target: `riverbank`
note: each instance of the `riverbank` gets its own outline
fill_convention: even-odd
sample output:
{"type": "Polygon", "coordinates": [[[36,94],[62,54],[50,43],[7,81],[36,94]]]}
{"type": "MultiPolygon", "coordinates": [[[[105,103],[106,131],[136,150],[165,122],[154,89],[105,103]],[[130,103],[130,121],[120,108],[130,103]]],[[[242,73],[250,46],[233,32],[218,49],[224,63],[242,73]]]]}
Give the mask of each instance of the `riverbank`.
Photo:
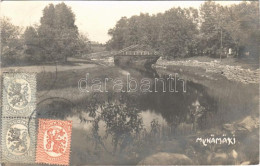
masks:
{"type": "Polygon", "coordinates": [[[174,70],[177,68],[181,71],[186,70],[191,70],[196,73],[199,74],[203,75],[207,77],[211,77],[213,75],[211,74],[216,74],[221,75],[225,77],[229,80],[240,82],[246,84],[257,84],[259,81],[259,71],[260,73],[259,67],[257,68],[253,66],[243,63],[235,61],[235,59],[230,59],[230,58],[222,60],[222,61],[206,57],[195,57],[197,58],[193,58],[174,60],[167,60],[159,59],[155,65],[154,66],[154,67],[159,69],[174,70]]]}

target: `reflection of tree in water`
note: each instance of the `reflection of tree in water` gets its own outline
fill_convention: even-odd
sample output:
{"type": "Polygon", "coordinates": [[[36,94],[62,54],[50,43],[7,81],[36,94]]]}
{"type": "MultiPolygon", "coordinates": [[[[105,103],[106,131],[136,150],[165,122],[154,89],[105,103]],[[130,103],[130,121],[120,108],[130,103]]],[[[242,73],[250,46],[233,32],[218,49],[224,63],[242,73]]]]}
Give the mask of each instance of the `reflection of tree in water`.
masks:
{"type": "MultiPolygon", "coordinates": [[[[142,119],[139,114],[140,111],[136,108],[126,104],[120,103],[120,99],[117,101],[115,94],[109,93],[105,95],[101,93],[93,93],[87,98],[87,102],[79,101],[76,103],[70,103],[63,99],[59,98],[51,99],[47,99],[43,101],[38,104],[37,113],[37,118],[65,119],[70,116],[77,114],[82,122],[91,122],[92,124],[92,136],[96,147],[101,146],[108,152],[109,152],[103,142],[103,140],[108,138],[108,136],[112,138],[112,142],[114,147],[113,153],[117,152],[117,147],[119,146],[121,152],[129,145],[142,129],[142,119]],[[105,136],[100,136],[99,133],[100,125],[101,121],[105,123],[105,136]],[[82,112],[88,113],[88,116],[92,118],[91,121],[86,117],[82,116],[82,112]]],[[[120,95],[118,97],[120,98],[120,95]]]]}
{"type": "Polygon", "coordinates": [[[102,138],[106,139],[109,136],[111,136],[114,147],[113,154],[117,151],[118,144],[120,148],[120,152],[126,148],[129,144],[133,142],[133,140],[139,133],[142,129],[142,119],[139,114],[139,110],[133,107],[126,106],[126,104],[117,103],[119,104],[105,102],[106,103],[101,106],[101,112],[95,116],[95,120],[94,120],[92,132],[94,137],[96,141],[103,146],[103,143],[101,142],[101,138],[98,134],[99,125],[98,125],[101,120],[106,123],[105,124],[105,129],[106,135],[102,138]]]}
{"type": "MultiPolygon", "coordinates": [[[[182,89],[183,88],[182,84],[176,84],[178,92],[170,92],[166,90],[166,92],[162,92],[162,85],[163,84],[157,84],[158,89],[161,89],[161,91],[154,93],[148,93],[139,97],[140,109],[153,111],[157,113],[162,115],[164,119],[168,122],[168,124],[174,127],[181,123],[192,123],[195,121],[197,122],[200,128],[205,128],[204,124],[206,119],[210,114],[216,110],[216,104],[212,97],[208,96],[207,90],[204,86],[188,81],[186,85],[187,89],[184,93],[182,89]]],[[[167,83],[166,87],[169,88],[169,86],[167,83]]]]}
{"type": "Polygon", "coordinates": [[[147,69],[145,68],[121,68],[127,71],[131,76],[132,77],[141,79],[142,78],[150,78],[159,77],[159,76],[156,70],[152,68],[147,69]]]}
{"type": "Polygon", "coordinates": [[[204,86],[191,82],[187,82],[187,92],[182,92],[182,85],[177,85],[178,93],[168,92],[144,93],[146,94],[136,93],[110,93],[108,99],[109,103],[107,103],[102,106],[100,118],[105,122],[107,135],[112,135],[114,146],[114,153],[116,150],[118,144],[121,150],[125,148],[132,140],[136,134],[147,132],[145,137],[148,136],[154,138],[160,131],[160,124],[155,120],[151,120],[151,130],[149,131],[142,130],[142,118],[139,114],[141,111],[150,110],[162,115],[162,116],[168,123],[170,127],[174,129],[181,123],[191,124],[194,130],[205,128],[207,121],[207,117],[213,113],[216,109],[216,106],[214,101],[208,94],[204,86]]]}
{"type": "Polygon", "coordinates": [[[36,113],[37,118],[44,118],[61,119],[65,119],[65,118],[74,114],[74,112],[72,112],[72,108],[75,106],[74,103],[71,102],[66,99],[60,98],[47,98],[37,103],[37,107],[35,111],[36,113]]]}
{"type": "Polygon", "coordinates": [[[86,117],[82,116],[82,112],[87,113],[89,117],[93,118],[92,122],[92,136],[96,148],[101,147],[109,152],[104,142],[108,137],[112,139],[113,148],[113,153],[127,151],[134,146],[138,146],[135,149],[139,150],[144,144],[151,144],[152,139],[160,135],[160,129],[162,126],[155,120],[151,120],[151,128],[148,132],[143,126],[143,120],[140,114],[143,111],[150,110],[162,115],[162,116],[168,123],[170,127],[175,128],[181,123],[186,122],[184,123],[194,124],[194,128],[202,128],[206,125],[203,125],[208,114],[216,109],[214,101],[207,93],[206,89],[201,85],[191,82],[187,82],[187,93],[182,92],[182,85],[177,85],[178,93],[166,91],[167,92],[145,93],[118,93],[114,92],[102,93],[93,93],[81,100],[76,100],[73,104],[62,101],[53,101],[48,103],[42,110],[37,113],[42,113],[41,118],[44,114],[44,119],[47,116],[52,118],[57,117],[64,119],[69,116],[77,114],[82,122],[89,122],[86,117]],[[100,122],[104,122],[105,135],[101,136],[99,131],[102,126],[100,122]]]}

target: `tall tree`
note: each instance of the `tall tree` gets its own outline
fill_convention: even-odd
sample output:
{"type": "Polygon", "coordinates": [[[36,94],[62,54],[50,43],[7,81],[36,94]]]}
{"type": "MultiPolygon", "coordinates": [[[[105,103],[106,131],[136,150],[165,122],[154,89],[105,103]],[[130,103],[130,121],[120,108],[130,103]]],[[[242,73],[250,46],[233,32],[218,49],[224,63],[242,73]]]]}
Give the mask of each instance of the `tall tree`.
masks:
{"type": "Polygon", "coordinates": [[[67,57],[71,56],[76,53],[76,49],[77,47],[76,45],[78,37],[78,29],[76,25],[75,24],[75,16],[70,7],[68,7],[65,3],[61,3],[54,6],[52,3],[43,10],[43,15],[41,19],[41,23],[39,27],[39,32],[40,44],[43,49],[44,47],[45,53],[45,59],[47,60],[51,60],[51,59],[67,61],[67,57]]]}
{"type": "Polygon", "coordinates": [[[88,38],[87,39],[87,35],[82,33],[79,33],[77,43],[76,42],[77,48],[77,55],[82,55],[87,53],[91,51],[91,44],[88,38]]]}
{"type": "Polygon", "coordinates": [[[4,17],[0,19],[1,23],[1,57],[2,65],[14,64],[15,62],[15,58],[16,60],[19,53],[20,53],[22,49],[22,45],[20,41],[20,36],[21,30],[19,27],[12,24],[9,18],[4,17]]]}
{"type": "Polygon", "coordinates": [[[109,29],[108,34],[113,37],[112,38],[108,43],[109,47],[114,48],[112,49],[117,49],[117,50],[121,49],[125,46],[126,40],[126,35],[128,34],[126,34],[128,26],[128,21],[126,17],[122,17],[117,23],[115,27],[113,29],[109,29]]]}
{"type": "Polygon", "coordinates": [[[201,27],[200,31],[202,35],[201,47],[203,48],[204,53],[205,53],[210,56],[216,57],[222,54],[223,54],[223,48],[227,48],[234,47],[234,42],[230,34],[227,30],[226,24],[227,26],[228,22],[228,8],[215,3],[215,2],[211,1],[207,1],[200,7],[200,11],[201,27]]]}
{"type": "Polygon", "coordinates": [[[23,37],[25,46],[27,46],[26,52],[29,54],[31,54],[35,53],[35,50],[39,43],[39,40],[37,31],[34,27],[30,26],[29,27],[28,26],[24,32],[23,37]]]}
{"type": "Polygon", "coordinates": [[[37,30],[35,27],[29,26],[29,28],[28,26],[24,32],[23,37],[25,48],[24,53],[29,56],[27,56],[27,61],[32,62],[39,62],[43,60],[41,54],[42,50],[43,51],[39,46],[39,38],[37,30]]]}
{"type": "Polygon", "coordinates": [[[161,47],[160,49],[166,56],[171,57],[183,57],[188,55],[189,53],[189,48],[191,44],[192,40],[197,33],[197,29],[196,25],[191,18],[187,17],[186,12],[186,11],[180,8],[173,8],[168,11],[166,11],[163,17],[163,20],[160,39],[161,47]]]}
{"type": "Polygon", "coordinates": [[[229,21],[227,25],[227,29],[230,34],[231,34],[232,38],[235,42],[237,50],[238,56],[243,56],[244,52],[245,52],[249,51],[254,58],[258,59],[259,57],[259,47],[260,39],[259,18],[259,2],[257,1],[253,1],[251,2],[243,2],[237,5],[232,5],[229,9],[229,16],[229,21]]]}

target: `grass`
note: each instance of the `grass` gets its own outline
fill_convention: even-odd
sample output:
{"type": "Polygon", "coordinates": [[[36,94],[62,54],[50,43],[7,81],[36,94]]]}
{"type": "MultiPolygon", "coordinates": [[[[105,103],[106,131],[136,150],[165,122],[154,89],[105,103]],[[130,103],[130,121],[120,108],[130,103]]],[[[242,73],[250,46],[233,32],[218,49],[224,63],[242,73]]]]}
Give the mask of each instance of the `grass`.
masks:
{"type": "Polygon", "coordinates": [[[88,72],[89,76],[89,80],[93,79],[94,78],[98,78],[102,80],[109,77],[110,78],[114,78],[118,77],[119,73],[117,68],[100,66],[98,67],[89,68],[81,69],[74,69],[65,71],[60,71],[56,74],[55,72],[41,73],[40,72],[37,76],[37,83],[38,81],[37,87],[37,91],[50,90],[54,90],[68,88],[77,88],[78,86],[78,81],[82,78],[86,78],[86,75],[88,72]]]}

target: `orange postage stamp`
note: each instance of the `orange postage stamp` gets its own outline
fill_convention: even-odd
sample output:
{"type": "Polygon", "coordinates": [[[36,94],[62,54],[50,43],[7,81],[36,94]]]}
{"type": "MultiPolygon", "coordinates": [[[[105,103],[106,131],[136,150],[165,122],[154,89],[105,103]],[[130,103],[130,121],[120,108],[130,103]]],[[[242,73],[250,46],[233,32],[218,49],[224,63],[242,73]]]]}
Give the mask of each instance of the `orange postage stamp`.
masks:
{"type": "Polygon", "coordinates": [[[69,165],[70,149],[71,136],[72,128],[72,122],[70,121],[56,120],[43,119],[39,119],[39,126],[38,131],[37,146],[36,159],[36,163],[45,163],[50,164],[65,165],[69,165]]]}

